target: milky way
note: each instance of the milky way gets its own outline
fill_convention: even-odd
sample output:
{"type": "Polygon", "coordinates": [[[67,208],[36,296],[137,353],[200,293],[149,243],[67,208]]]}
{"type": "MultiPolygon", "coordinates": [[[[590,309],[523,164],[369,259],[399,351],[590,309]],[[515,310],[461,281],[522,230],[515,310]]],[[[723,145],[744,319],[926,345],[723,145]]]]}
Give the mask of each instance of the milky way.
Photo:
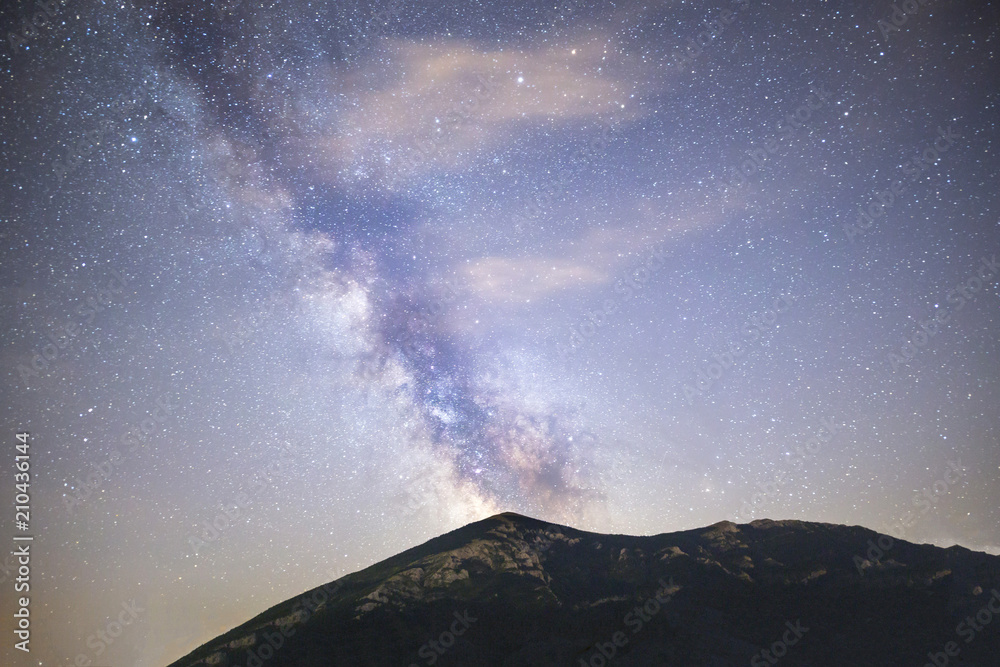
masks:
{"type": "MultiPolygon", "coordinates": [[[[4,640],[4,664],[163,665],[278,602],[471,521],[507,510],[601,532],[648,534],[765,517],[859,524],[908,540],[1000,552],[1000,255],[997,56],[999,12],[996,3],[598,3],[313,3],[20,2],[2,11],[2,284],[5,460],[14,461],[15,433],[28,431],[32,441],[32,653],[29,659],[4,640]],[[124,607],[140,610],[117,638],[99,638],[124,607]]],[[[2,629],[10,638],[15,600],[4,594],[2,629]]],[[[8,508],[16,495],[12,472],[0,484],[8,508]]],[[[4,552],[2,586],[12,586],[16,570],[4,552]]]]}

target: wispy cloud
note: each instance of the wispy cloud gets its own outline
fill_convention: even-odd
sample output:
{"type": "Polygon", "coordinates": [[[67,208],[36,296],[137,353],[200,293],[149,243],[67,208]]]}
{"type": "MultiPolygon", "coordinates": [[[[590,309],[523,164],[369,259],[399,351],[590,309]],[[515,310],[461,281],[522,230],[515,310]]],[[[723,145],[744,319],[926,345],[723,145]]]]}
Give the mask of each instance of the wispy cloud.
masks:
{"type": "MultiPolygon", "coordinates": [[[[470,290],[489,305],[519,306],[572,289],[603,287],[647,257],[654,248],[664,248],[699,230],[717,227],[725,219],[718,205],[696,205],[674,201],[670,211],[650,204],[644,196],[616,203],[614,209],[619,225],[586,224],[578,236],[569,243],[561,240],[533,255],[504,256],[492,255],[456,264],[453,271],[465,277],[470,290]]],[[[599,210],[592,215],[599,216],[605,214],[599,210]]],[[[559,212],[555,210],[553,217],[558,218],[559,212]]]]}
{"type": "MultiPolygon", "coordinates": [[[[430,44],[387,38],[377,61],[340,79],[340,84],[327,92],[345,101],[341,114],[310,142],[299,144],[297,149],[309,154],[315,178],[339,185],[373,185],[390,190],[402,188],[432,169],[464,169],[487,152],[523,135],[526,127],[546,125],[551,127],[588,121],[609,115],[613,109],[619,121],[639,118],[644,113],[635,99],[635,77],[626,77],[621,65],[612,63],[613,40],[593,34],[575,41],[573,47],[552,46],[490,50],[464,40],[439,40],[430,44]],[[432,156],[415,169],[400,166],[406,155],[430,139],[434,141],[432,156]]],[[[301,119],[285,118],[288,124],[301,124],[301,119]]],[[[303,105],[289,105],[293,111],[303,105]]]]}
{"type": "Polygon", "coordinates": [[[465,270],[469,279],[469,288],[488,302],[515,303],[524,303],[570,287],[580,287],[606,281],[608,275],[594,267],[566,260],[531,257],[511,258],[494,256],[480,259],[468,265],[465,270]]]}

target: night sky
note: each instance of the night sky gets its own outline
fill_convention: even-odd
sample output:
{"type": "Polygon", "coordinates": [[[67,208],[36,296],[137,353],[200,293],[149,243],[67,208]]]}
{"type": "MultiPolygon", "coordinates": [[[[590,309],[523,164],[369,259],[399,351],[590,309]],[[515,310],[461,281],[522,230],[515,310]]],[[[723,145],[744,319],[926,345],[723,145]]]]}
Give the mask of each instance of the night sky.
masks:
{"type": "Polygon", "coordinates": [[[652,534],[765,517],[858,524],[905,539],[1000,553],[1000,63],[1000,5],[986,2],[883,2],[400,2],[376,5],[310,1],[129,4],[96,0],[53,0],[46,10],[24,0],[6,3],[0,18],[0,295],[5,543],[14,544],[15,433],[31,435],[31,654],[12,649],[15,561],[1,550],[3,664],[34,665],[162,666],[268,607],[472,521],[506,510],[598,532],[652,534]],[[109,643],[95,637],[124,612],[131,622],[109,643]]]}

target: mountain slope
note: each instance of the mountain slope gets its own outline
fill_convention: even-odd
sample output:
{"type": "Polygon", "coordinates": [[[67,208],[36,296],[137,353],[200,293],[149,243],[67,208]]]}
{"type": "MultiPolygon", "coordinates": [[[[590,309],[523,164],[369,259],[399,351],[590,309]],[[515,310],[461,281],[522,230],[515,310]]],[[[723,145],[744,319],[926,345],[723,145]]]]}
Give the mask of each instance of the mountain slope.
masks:
{"type": "Polygon", "coordinates": [[[774,665],[924,665],[934,653],[939,664],[1000,666],[1000,558],[955,547],[947,549],[892,540],[864,528],[805,522],[760,520],[741,526],[726,521],[701,529],[644,537],[592,534],[506,512],[455,530],[372,566],[280,604],[190,653],[170,667],[426,665],[774,665]]]}

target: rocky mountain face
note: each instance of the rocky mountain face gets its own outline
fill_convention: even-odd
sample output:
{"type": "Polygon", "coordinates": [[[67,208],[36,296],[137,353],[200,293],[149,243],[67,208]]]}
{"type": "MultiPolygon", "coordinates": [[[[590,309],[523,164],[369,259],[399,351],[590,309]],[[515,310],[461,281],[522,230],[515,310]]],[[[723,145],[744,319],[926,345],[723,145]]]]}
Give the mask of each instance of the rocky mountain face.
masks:
{"type": "Polygon", "coordinates": [[[455,530],[368,568],[284,602],[192,652],[170,667],[489,666],[632,666],[827,665],[1000,666],[1000,558],[958,547],[946,549],[894,540],[863,528],[809,522],[760,520],[740,526],[726,521],[701,529],[644,537],[590,533],[506,513],[455,530]]]}

